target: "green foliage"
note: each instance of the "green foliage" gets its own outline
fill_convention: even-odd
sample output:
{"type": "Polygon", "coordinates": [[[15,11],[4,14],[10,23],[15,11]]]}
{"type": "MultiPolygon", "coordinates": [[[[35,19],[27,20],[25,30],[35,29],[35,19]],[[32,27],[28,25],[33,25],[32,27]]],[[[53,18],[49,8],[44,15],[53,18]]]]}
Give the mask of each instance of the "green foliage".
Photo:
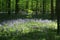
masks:
{"type": "Polygon", "coordinates": [[[3,26],[0,26],[0,40],[44,40],[52,38],[52,39],[53,40],[53,38],[55,38],[56,36],[56,39],[59,39],[60,37],[57,37],[56,34],[55,32],[57,24],[55,23],[57,22],[45,23],[41,23],[33,21],[29,21],[31,22],[28,22],[16,25],[15,23],[13,27],[9,26],[7,26],[7,24],[3,26]],[[53,32],[53,33],[52,34],[52,32],[53,32]],[[48,35],[48,36],[47,37],[47,35],[48,35]]]}
{"type": "MultiPolygon", "coordinates": [[[[45,0],[46,3],[45,4],[46,7],[44,7],[45,8],[46,14],[43,14],[43,0],[28,0],[28,3],[27,0],[19,0],[19,2],[17,3],[19,7],[18,8],[19,8],[19,12],[20,10],[24,10],[22,12],[25,11],[25,12],[28,12],[27,15],[22,15],[22,13],[21,12],[19,14],[17,13],[17,16],[15,14],[11,13],[12,14],[13,18],[16,16],[18,18],[20,17],[20,18],[49,18],[50,19],[51,18],[51,15],[50,14],[52,13],[50,11],[51,11],[51,0],[45,0]],[[37,12],[37,15],[36,15],[36,12],[37,12]],[[36,5],[36,4],[38,4],[36,5]],[[18,16],[18,15],[20,15],[18,16]],[[38,12],[37,11],[38,11],[38,12]],[[36,17],[37,16],[37,17],[36,17]]],[[[5,12],[8,11],[9,8],[8,9],[7,0],[0,0],[0,13],[2,11],[2,12],[5,12]],[[5,9],[3,10],[3,9],[5,9]]],[[[10,0],[12,2],[10,3],[11,5],[10,6],[11,8],[10,9],[11,9],[11,12],[14,12],[16,8],[15,6],[16,6],[16,0],[10,0]]],[[[55,5],[56,3],[55,2],[56,2],[56,0],[54,0],[53,4],[55,4],[53,5],[55,10],[55,6],[57,6],[55,5]]],[[[7,16],[5,18],[9,16],[10,19],[12,17],[6,14],[7,15],[3,14],[4,15],[3,18],[4,18],[4,16],[7,16]]],[[[2,16],[1,17],[2,18],[2,16]]],[[[23,13],[24,14],[24,13],[23,13]]],[[[8,18],[7,18],[8,19],[8,18]]]]}
{"type": "MultiPolygon", "coordinates": [[[[42,10],[42,8],[43,2],[42,4],[43,0],[37,0],[39,2],[37,3],[36,0],[30,0],[29,0],[28,7],[27,9],[31,9],[32,6],[34,11],[36,8],[36,3],[38,4],[37,9],[41,10],[40,9],[42,10]],[[40,6],[41,6],[41,7],[40,8],[40,6]]],[[[0,0],[0,7],[1,11],[3,7],[4,10],[8,9],[7,8],[7,0],[0,0]],[[1,6],[2,4],[2,7],[1,6]]],[[[23,9],[21,8],[26,9],[26,0],[19,0],[18,5],[19,3],[19,8],[21,9],[23,9]]],[[[51,3],[50,0],[46,0],[46,9],[47,11],[51,9],[50,8],[51,4],[49,3],[51,3]],[[48,8],[47,9],[47,7],[48,7],[48,8]]],[[[11,0],[11,10],[15,10],[15,6],[16,2],[15,4],[16,1],[15,0],[11,0]]],[[[55,0],[54,1],[54,7],[55,5],[55,0]]]]}

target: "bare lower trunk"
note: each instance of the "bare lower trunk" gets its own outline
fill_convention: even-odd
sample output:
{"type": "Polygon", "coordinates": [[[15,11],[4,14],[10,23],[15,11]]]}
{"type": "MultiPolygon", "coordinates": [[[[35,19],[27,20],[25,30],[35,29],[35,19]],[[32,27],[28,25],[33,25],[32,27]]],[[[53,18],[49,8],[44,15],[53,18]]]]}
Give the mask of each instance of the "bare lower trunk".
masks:
{"type": "Polygon", "coordinates": [[[60,24],[59,26],[60,22],[60,0],[56,0],[56,9],[57,21],[57,34],[60,34],[60,24]]]}
{"type": "Polygon", "coordinates": [[[54,17],[54,9],[53,4],[53,0],[51,0],[51,18],[53,21],[54,17]]]}

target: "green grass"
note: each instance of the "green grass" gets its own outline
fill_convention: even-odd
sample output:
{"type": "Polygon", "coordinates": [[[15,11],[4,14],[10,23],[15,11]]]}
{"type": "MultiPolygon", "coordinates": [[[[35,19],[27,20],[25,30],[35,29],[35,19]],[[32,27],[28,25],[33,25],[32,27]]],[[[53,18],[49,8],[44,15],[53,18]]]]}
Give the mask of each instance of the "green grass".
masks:
{"type": "Polygon", "coordinates": [[[15,27],[8,27],[7,24],[1,27],[0,28],[0,40],[60,40],[60,36],[57,36],[56,33],[57,26],[56,22],[47,23],[43,23],[31,21],[32,22],[28,22],[16,25],[15,23],[14,26],[15,27]]]}

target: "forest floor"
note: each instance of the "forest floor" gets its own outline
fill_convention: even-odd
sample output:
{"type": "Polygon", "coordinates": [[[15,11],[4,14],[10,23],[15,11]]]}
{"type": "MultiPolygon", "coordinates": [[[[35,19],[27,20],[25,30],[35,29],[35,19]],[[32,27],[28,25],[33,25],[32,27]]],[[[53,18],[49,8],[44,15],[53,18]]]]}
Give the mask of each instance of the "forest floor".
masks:
{"type": "Polygon", "coordinates": [[[41,19],[17,19],[13,20],[6,20],[0,23],[0,39],[3,40],[60,40],[60,36],[56,34],[57,25],[56,21],[54,21],[46,19],[45,20],[41,19]]]}

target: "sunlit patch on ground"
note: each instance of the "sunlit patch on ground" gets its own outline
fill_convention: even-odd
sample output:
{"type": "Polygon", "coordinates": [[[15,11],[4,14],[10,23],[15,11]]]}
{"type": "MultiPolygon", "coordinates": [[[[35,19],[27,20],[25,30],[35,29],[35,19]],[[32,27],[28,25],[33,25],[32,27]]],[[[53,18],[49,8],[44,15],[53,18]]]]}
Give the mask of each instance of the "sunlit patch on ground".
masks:
{"type": "MultiPolygon", "coordinates": [[[[23,19],[18,19],[18,20],[10,20],[10,21],[5,22],[3,26],[0,26],[0,37],[2,37],[2,38],[7,39],[7,38],[12,37],[10,39],[12,39],[15,40],[16,39],[17,40],[21,39],[21,40],[49,40],[50,38],[53,39],[54,38],[55,39],[55,35],[56,35],[57,23],[55,21],[51,21],[51,20],[48,21],[48,20],[41,20],[41,19],[40,20],[35,20],[35,19],[25,19],[24,21],[23,19]],[[5,24],[5,23],[7,23],[5,24]],[[13,22],[12,22],[13,21],[13,22]],[[12,23],[12,24],[11,24],[12,23]],[[10,24],[10,25],[9,24],[10,24]]],[[[57,38],[57,37],[56,38],[57,38]]],[[[60,37],[59,38],[60,38],[60,37]]]]}

